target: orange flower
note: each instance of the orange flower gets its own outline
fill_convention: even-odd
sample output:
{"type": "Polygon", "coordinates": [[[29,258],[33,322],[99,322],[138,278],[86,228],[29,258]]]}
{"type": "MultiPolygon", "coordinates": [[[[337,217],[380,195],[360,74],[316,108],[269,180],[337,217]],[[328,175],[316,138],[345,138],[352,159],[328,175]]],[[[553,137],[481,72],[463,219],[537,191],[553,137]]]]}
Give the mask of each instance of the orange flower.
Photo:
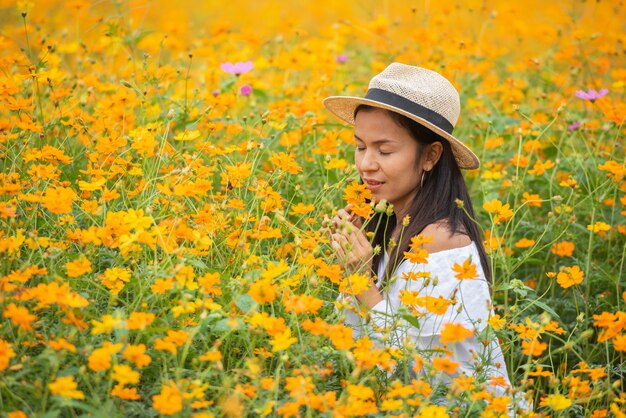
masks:
{"type": "Polygon", "coordinates": [[[152,323],[155,319],[155,314],[151,313],[141,312],[131,312],[127,321],[126,322],[126,328],[129,330],[143,330],[152,323]]]}
{"type": "Polygon", "coordinates": [[[479,277],[476,269],[476,265],[472,263],[471,256],[464,261],[462,266],[455,262],[452,270],[457,273],[455,276],[456,279],[461,280],[466,279],[473,280],[479,277]]]}
{"type": "Polygon", "coordinates": [[[285,308],[287,312],[293,312],[297,314],[309,313],[316,313],[320,309],[323,304],[323,300],[307,295],[294,295],[288,298],[285,302],[285,308]]]}
{"type": "Polygon", "coordinates": [[[277,295],[277,291],[276,286],[272,283],[272,279],[266,278],[268,279],[261,279],[254,282],[250,287],[248,293],[258,304],[270,303],[276,299],[277,295]]]}
{"type": "Polygon", "coordinates": [[[504,145],[504,138],[502,137],[497,137],[495,138],[488,138],[485,142],[484,147],[487,149],[492,149],[500,147],[500,146],[504,145]]]}
{"type": "Polygon", "coordinates": [[[46,190],[45,194],[42,198],[42,202],[45,208],[55,214],[63,214],[72,212],[72,202],[78,198],[75,192],[71,188],[65,187],[54,188],[48,187],[46,190]]]}
{"type": "Polygon", "coordinates": [[[572,256],[575,246],[573,242],[567,241],[564,241],[553,244],[551,252],[556,255],[563,257],[568,257],[572,256]]]}
{"type": "Polygon", "coordinates": [[[206,361],[218,361],[222,359],[222,355],[220,351],[216,350],[209,350],[204,354],[198,357],[199,360],[206,361]]]}
{"type": "Polygon", "coordinates": [[[347,203],[352,205],[352,212],[355,214],[368,219],[372,212],[372,208],[366,201],[372,198],[371,192],[365,184],[360,184],[354,180],[350,185],[347,186],[344,192],[344,199],[347,203]]]}
{"type": "Polygon", "coordinates": [[[529,162],[529,158],[528,157],[517,154],[516,154],[510,159],[510,163],[514,166],[521,168],[526,168],[529,162]]]}
{"type": "Polygon", "coordinates": [[[101,371],[108,370],[111,366],[111,356],[119,352],[122,347],[121,343],[116,344],[112,344],[108,342],[105,342],[102,347],[94,350],[88,359],[88,366],[91,370],[96,371],[101,371]]]}
{"type": "Polygon", "coordinates": [[[273,153],[269,160],[275,167],[294,175],[302,171],[302,169],[293,158],[293,157],[283,152],[273,153]]]}
{"type": "Polygon", "coordinates": [[[579,266],[564,267],[557,275],[557,281],[560,286],[564,288],[568,288],[574,285],[582,283],[584,279],[584,272],[580,270],[579,266]]]}
{"type": "Polygon", "coordinates": [[[302,215],[307,213],[315,209],[314,205],[312,204],[305,204],[301,202],[297,204],[292,206],[290,210],[290,214],[295,215],[302,215]]]}
{"type": "Polygon", "coordinates": [[[503,205],[501,201],[497,199],[492,200],[484,203],[483,208],[489,213],[493,214],[493,222],[496,224],[510,219],[514,215],[508,203],[503,205]]]}
{"type": "Polygon", "coordinates": [[[67,350],[74,353],[76,352],[76,347],[72,344],[62,338],[58,338],[57,340],[52,340],[48,342],[48,345],[56,351],[59,351],[63,349],[67,350]]]}
{"type": "Polygon", "coordinates": [[[522,196],[523,196],[522,203],[532,207],[541,207],[542,201],[539,195],[537,194],[531,194],[527,192],[524,192],[522,196]]]}
{"type": "Polygon", "coordinates": [[[626,351],[626,335],[619,335],[612,340],[614,348],[617,351],[626,351]]]}
{"type": "Polygon", "coordinates": [[[65,266],[67,271],[67,275],[73,278],[78,277],[84,274],[92,271],[92,267],[91,262],[87,259],[82,256],[75,261],[66,263],[65,266]]]}
{"type": "Polygon", "coordinates": [[[152,396],[153,404],[153,408],[163,415],[173,415],[183,409],[183,395],[174,382],[170,380],[167,384],[162,386],[161,392],[157,395],[152,396]]]}
{"type": "Polygon", "coordinates": [[[450,343],[462,341],[473,336],[475,331],[465,328],[462,324],[450,323],[445,323],[441,330],[441,334],[440,341],[444,343],[450,343]]]}
{"type": "Polygon", "coordinates": [[[111,392],[111,396],[119,397],[120,399],[127,400],[140,400],[141,398],[137,392],[137,388],[126,388],[121,384],[117,384],[112,388],[111,392]]]}
{"type": "Polygon", "coordinates": [[[145,354],[146,348],[145,344],[132,345],[134,344],[128,344],[124,350],[122,357],[127,360],[135,364],[135,367],[142,368],[150,364],[152,360],[149,355],[145,354]]]}
{"type": "Polygon", "coordinates": [[[15,353],[13,349],[11,344],[4,340],[0,338],[0,371],[5,370],[8,366],[11,358],[15,357],[15,353]]]}
{"type": "Polygon", "coordinates": [[[535,243],[536,241],[531,239],[523,238],[519,240],[513,245],[518,248],[527,248],[532,247],[535,243]]]}
{"type": "Polygon", "coordinates": [[[188,343],[189,339],[189,333],[183,330],[168,330],[166,338],[157,338],[155,341],[154,347],[156,350],[167,351],[171,352],[174,356],[176,353],[176,348],[188,343]]]}
{"type": "Polygon", "coordinates": [[[432,360],[433,369],[444,372],[448,374],[453,374],[456,372],[460,365],[458,362],[453,361],[446,357],[444,358],[435,357],[432,360]]]}
{"type": "Polygon", "coordinates": [[[410,249],[409,252],[405,252],[403,253],[406,259],[413,263],[422,263],[424,264],[428,262],[427,259],[429,254],[428,251],[422,248],[423,244],[431,242],[434,238],[430,236],[419,235],[411,238],[411,242],[409,245],[410,249]]]}
{"type": "Polygon", "coordinates": [[[352,348],[354,345],[354,341],[352,331],[352,329],[341,324],[337,324],[332,326],[329,331],[328,335],[333,345],[339,350],[344,350],[352,348]]]}
{"type": "Polygon", "coordinates": [[[10,303],[9,305],[5,307],[2,313],[5,318],[10,319],[13,325],[20,327],[23,331],[28,331],[32,329],[31,325],[33,321],[37,319],[37,316],[31,314],[27,308],[22,306],[19,306],[14,303],[10,303]]]}
{"type": "Polygon", "coordinates": [[[524,355],[537,357],[541,355],[547,348],[547,344],[541,342],[537,339],[534,339],[530,342],[526,340],[522,341],[522,352],[524,355]]]}
{"type": "Polygon", "coordinates": [[[554,167],[556,165],[550,160],[544,161],[546,162],[537,161],[534,165],[532,169],[528,171],[530,174],[534,174],[538,176],[539,176],[545,173],[545,171],[549,169],[554,167]]]}

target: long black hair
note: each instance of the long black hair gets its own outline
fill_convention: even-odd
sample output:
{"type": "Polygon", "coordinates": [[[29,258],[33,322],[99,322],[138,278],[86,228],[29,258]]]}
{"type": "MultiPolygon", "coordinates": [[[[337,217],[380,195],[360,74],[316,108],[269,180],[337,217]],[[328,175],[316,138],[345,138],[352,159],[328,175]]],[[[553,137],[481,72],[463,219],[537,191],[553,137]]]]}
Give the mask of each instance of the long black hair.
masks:
{"type": "Polygon", "coordinates": [[[389,251],[389,260],[385,272],[385,282],[403,260],[403,252],[408,251],[411,238],[421,233],[427,225],[440,221],[445,221],[452,235],[458,232],[465,233],[476,244],[486,279],[491,282],[491,270],[479,228],[475,221],[473,206],[463,176],[454,156],[449,141],[418,123],[398,113],[366,105],[359,105],[355,111],[355,118],[358,111],[375,109],[384,111],[400,126],[406,129],[419,144],[416,161],[420,160],[421,154],[427,145],[438,142],[443,146],[443,151],[438,161],[430,171],[425,172],[424,180],[410,205],[407,213],[410,220],[403,230],[399,242],[389,246],[392,232],[396,229],[398,221],[394,213],[375,212],[364,229],[374,234],[372,245],[378,246],[383,250],[374,256],[372,263],[372,272],[377,272],[383,256],[383,251],[389,251]],[[463,201],[462,209],[456,201],[463,201]]]}

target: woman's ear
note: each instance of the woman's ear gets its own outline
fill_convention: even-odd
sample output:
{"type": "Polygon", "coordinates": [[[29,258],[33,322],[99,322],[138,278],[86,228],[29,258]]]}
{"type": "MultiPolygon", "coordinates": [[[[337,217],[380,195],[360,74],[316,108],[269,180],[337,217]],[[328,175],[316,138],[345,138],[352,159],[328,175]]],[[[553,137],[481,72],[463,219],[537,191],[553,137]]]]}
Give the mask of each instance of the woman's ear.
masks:
{"type": "Polygon", "coordinates": [[[439,160],[443,152],[443,145],[439,142],[434,142],[434,143],[427,145],[425,151],[423,155],[423,169],[426,171],[431,171],[436,164],[439,160]]]}

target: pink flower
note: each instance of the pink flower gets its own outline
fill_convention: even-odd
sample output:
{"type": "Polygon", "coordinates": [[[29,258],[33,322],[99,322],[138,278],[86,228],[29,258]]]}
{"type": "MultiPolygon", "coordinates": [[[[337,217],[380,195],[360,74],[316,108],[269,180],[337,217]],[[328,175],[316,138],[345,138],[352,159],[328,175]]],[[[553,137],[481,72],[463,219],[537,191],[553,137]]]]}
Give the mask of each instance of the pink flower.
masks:
{"type": "Polygon", "coordinates": [[[249,96],[252,92],[252,88],[250,85],[246,84],[240,88],[240,93],[245,96],[249,96]]]}
{"type": "Polygon", "coordinates": [[[253,66],[252,61],[248,61],[244,62],[237,62],[233,65],[231,62],[227,62],[220,64],[221,70],[228,73],[238,75],[252,70],[253,66]]]}
{"type": "Polygon", "coordinates": [[[578,121],[576,121],[571,124],[567,126],[567,129],[571,131],[578,129],[581,125],[582,124],[578,121]]]}
{"type": "Polygon", "coordinates": [[[580,90],[576,91],[575,96],[584,100],[588,100],[592,102],[592,103],[596,100],[604,96],[608,93],[608,89],[601,89],[599,92],[593,89],[588,89],[587,93],[586,91],[580,90]]]}
{"type": "Polygon", "coordinates": [[[337,56],[336,57],[336,62],[339,63],[345,63],[348,59],[347,55],[341,54],[337,56]]]}

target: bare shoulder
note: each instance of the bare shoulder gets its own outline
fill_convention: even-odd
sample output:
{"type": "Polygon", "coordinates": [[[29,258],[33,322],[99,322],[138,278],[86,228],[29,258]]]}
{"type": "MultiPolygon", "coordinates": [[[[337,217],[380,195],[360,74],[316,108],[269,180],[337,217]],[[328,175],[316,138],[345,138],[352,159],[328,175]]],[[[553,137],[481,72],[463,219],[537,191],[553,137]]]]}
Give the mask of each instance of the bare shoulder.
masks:
{"type": "Polygon", "coordinates": [[[449,226],[445,223],[441,222],[437,222],[429,225],[420,233],[425,236],[429,236],[433,238],[431,242],[424,244],[423,248],[430,253],[433,253],[450,249],[464,247],[471,243],[470,237],[466,234],[459,232],[452,234],[449,226]]]}

